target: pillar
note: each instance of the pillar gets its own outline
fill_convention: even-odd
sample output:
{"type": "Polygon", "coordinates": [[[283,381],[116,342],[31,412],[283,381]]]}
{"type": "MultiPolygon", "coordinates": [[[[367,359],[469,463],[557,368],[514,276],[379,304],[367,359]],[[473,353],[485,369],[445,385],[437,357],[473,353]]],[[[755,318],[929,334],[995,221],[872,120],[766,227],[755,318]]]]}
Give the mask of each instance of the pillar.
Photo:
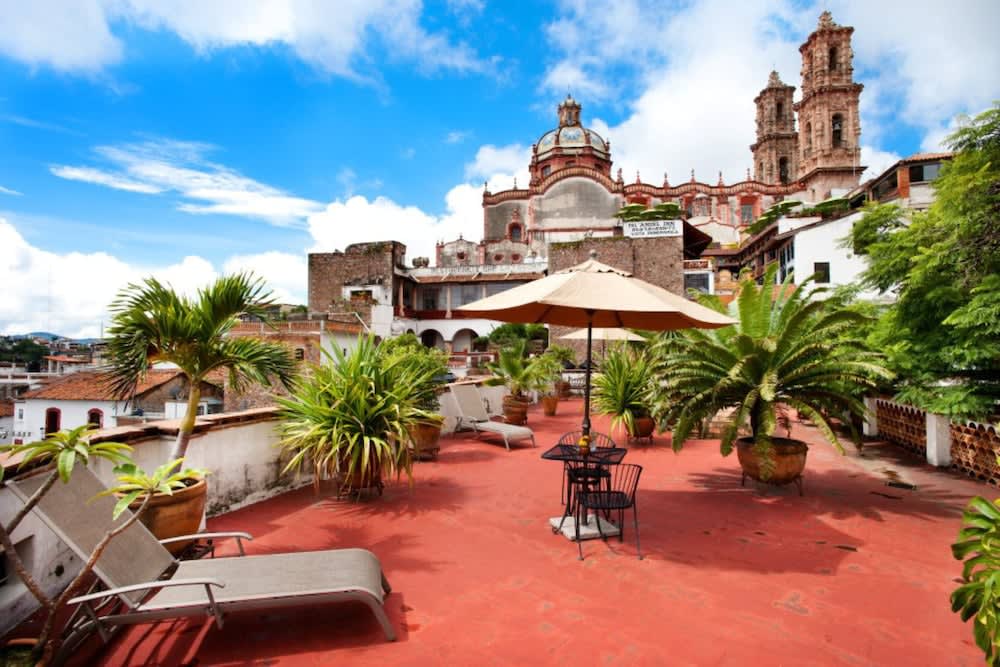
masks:
{"type": "Polygon", "coordinates": [[[878,435],[878,428],[876,402],[876,397],[864,397],[864,403],[866,410],[862,430],[863,435],[873,437],[878,435]]]}
{"type": "Polygon", "coordinates": [[[946,467],[950,465],[951,461],[950,451],[951,447],[950,434],[950,419],[946,416],[926,413],[926,439],[927,443],[926,454],[928,463],[935,466],[946,467]]]}

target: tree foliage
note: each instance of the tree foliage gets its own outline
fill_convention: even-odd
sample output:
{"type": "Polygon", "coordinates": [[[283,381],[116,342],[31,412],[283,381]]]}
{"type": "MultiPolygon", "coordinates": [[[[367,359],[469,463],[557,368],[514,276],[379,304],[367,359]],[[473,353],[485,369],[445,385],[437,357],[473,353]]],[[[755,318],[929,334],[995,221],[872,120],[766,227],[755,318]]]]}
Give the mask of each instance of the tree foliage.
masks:
{"type": "Polygon", "coordinates": [[[887,354],[890,367],[899,374],[898,398],[938,413],[977,418],[995,412],[1000,393],[1000,105],[967,122],[948,139],[956,154],[935,182],[936,200],[926,212],[910,212],[892,204],[870,204],[863,218],[855,225],[848,242],[855,254],[867,256],[869,266],[863,276],[865,286],[897,296],[894,304],[885,310],[868,340],[887,354]]]}

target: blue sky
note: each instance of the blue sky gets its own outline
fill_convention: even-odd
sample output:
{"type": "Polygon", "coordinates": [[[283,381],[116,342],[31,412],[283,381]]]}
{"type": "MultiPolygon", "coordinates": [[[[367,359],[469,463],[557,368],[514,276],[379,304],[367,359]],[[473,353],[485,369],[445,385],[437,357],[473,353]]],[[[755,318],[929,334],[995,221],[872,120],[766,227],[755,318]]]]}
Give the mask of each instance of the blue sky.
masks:
{"type": "Polygon", "coordinates": [[[611,139],[613,156],[630,181],[638,169],[646,181],[686,180],[693,168],[700,181],[741,180],[750,164],[754,97],[774,66],[791,85],[798,85],[798,45],[814,27],[820,10],[829,7],[838,23],[855,26],[855,76],[867,86],[862,96],[863,159],[877,170],[901,156],[938,147],[959,113],[977,113],[1000,95],[1000,55],[989,28],[1000,24],[1000,3],[968,0],[948,4],[886,0],[875,13],[859,2],[553,2],[488,3],[476,0],[419,3],[413,0],[243,2],[179,0],[0,0],[0,278],[7,287],[0,303],[0,334],[47,328],[71,335],[94,335],[117,288],[153,272],[186,291],[226,271],[250,267],[265,277],[283,300],[305,301],[305,253],[391,236],[408,244],[411,256],[431,254],[434,240],[481,235],[480,193],[485,179],[496,191],[525,176],[530,144],[555,123],[554,106],[569,91],[584,105],[584,122],[611,139]]]}

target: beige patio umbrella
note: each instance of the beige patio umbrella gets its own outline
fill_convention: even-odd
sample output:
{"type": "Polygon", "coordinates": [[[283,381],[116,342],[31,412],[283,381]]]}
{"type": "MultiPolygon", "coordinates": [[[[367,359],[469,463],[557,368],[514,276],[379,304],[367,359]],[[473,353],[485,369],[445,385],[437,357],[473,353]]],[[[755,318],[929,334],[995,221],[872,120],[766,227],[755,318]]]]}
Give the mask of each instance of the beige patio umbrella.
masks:
{"type": "MultiPolygon", "coordinates": [[[[630,342],[643,342],[647,340],[640,335],[625,329],[614,327],[608,328],[596,327],[592,329],[592,340],[601,342],[601,349],[602,357],[606,356],[607,343],[623,341],[630,342]]],[[[581,328],[570,333],[559,337],[565,340],[586,340],[591,333],[587,328],[581,328]]]]}
{"type": "Polygon", "coordinates": [[[455,309],[453,314],[463,317],[481,317],[508,322],[525,323],[545,323],[586,328],[588,332],[584,414],[582,429],[585,434],[590,434],[590,405],[592,341],[594,327],[621,327],[658,331],[692,328],[718,328],[734,324],[733,319],[635,277],[629,273],[596,261],[596,252],[591,251],[591,258],[583,263],[455,309]]]}

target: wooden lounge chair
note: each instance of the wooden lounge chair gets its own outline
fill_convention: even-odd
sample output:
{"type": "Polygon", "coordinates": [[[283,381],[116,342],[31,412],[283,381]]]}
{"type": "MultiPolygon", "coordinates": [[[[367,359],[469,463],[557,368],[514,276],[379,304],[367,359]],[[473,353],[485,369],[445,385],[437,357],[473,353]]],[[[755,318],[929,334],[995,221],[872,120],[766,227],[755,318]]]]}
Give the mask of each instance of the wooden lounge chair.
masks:
{"type": "Polygon", "coordinates": [[[510,450],[510,440],[521,440],[530,439],[533,447],[536,446],[533,432],[530,428],[491,420],[478,389],[473,385],[451,385],[451,392],[455,399],[459,412],[457,429],[467,425],[478,433],[485,432],[497,434],[503,437],[504,443],[508,451],[510,450]]]}
{"type": "MultiPolygon", "coordinates": [[[[397,638],[382,604],[390,589],[376,555],[364,549],[344,549],[244,556],[243,541],[252,539],[248,533],[210,533],[174,538],[165,542],[205,538],[236,538],[241,556],[177,561],[139,521],[111,541],[95,568],[95,573],[107,589],[70,599],[70,604],[80,605],[66,630],[61,655],[65,657],[95,629],[106,643],[116,627],[182,617],[213,617],[221,629],[226,613],[359,600],[370,608],[390,642],[397,638]]],[[[83,561],[113,523],[111,516],[115,500],[107,496],[95,498],[105,488],[91,471],[79,465],[66,485],[58,481],[41,500],[33,512],[83,561]]],[[[43,483],[42,474],[7,484],[24,501],[43,483]]],[[[117,521],[125,521],[127,511],[117,521]]]]}

